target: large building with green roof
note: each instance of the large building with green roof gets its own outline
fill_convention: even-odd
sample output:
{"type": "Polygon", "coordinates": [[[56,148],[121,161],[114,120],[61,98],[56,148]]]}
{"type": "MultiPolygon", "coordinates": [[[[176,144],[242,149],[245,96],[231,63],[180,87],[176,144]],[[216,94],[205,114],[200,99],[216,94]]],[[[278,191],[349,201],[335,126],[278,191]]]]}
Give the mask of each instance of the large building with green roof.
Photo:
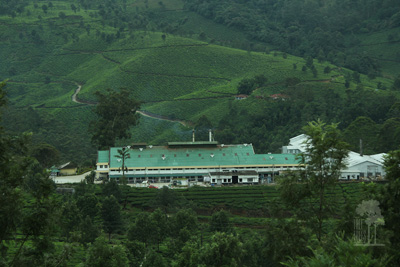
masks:
{"type": "Polygon", "coordinates": [[[255,154],[252,144],[224,145],[214,141],[208,141],[206,142],[171,142],[166,146],[154,146],[143,144],[135,144],[131,146],[121,147],[113,147],[108,150],[98,151],[97,168],[97,176],[100,178],[107,178],[119,180],[123,174],[127,177],[129,183],[142,183],[143,181],[158,182],[171,182],[172,179],[183,178],[192,181],[203,181],[218,184],[247,184],[260,183],[262,179],[269,177],[273,177],[284,171],[297,169],[300,166],[294,154],[255,154]],[[124,149],[129,156],[122,160],[120,152],[124,149]]]}

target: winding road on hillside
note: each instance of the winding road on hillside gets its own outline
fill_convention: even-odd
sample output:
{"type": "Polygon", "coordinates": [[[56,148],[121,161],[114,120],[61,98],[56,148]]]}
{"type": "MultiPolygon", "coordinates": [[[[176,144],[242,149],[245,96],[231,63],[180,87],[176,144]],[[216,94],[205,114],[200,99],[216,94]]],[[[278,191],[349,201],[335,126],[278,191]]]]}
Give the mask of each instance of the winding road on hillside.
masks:
{"type": "MultiPolygon", "coordinates": [[[[135,112],[139,114],[141,114],[140,115],[154,119],[162,120],[172,122],[176,122],[186,127],[190,127],[192,123],[184,121],[175,119],[169,118],[165,116],[160,115],[149,112],[143,111],[139,111],[139,110],[135,112]]],[[[82,87],[82,85],[78,84],[76,85],[78,86],[71,98],[73,102],[80,104],[93,105],[95,105],[95,103],[93,103],[86,101],[82,101],[77,98],[78,95],[82,87]]]]}

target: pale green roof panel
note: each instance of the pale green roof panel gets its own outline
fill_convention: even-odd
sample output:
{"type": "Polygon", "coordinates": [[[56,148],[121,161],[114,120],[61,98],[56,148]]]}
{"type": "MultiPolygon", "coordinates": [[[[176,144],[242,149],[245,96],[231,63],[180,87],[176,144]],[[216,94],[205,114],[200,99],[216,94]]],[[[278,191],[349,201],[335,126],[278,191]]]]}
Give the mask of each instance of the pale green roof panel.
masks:
{"type": "Polygon", "coordinates": [[[105,163],[107,162],[108,164],[109,160],[109,152],[108,150],[106,151],[98,151],[98,161],[96,162],[101,163],[105,163]]]}
{"type": "MultiPolygon", "coordinates": [[[[130,158],[125,160],[125,165],[129,168],[173,167],[202,166],[222,166],[239,165],[296,164],[295,155],[287,154],[263,154],[259,155],[255,154],[251,144],[243,144],[241,145],[230,145],[210,147],[174,147],[160,146],[130,149],[130,158]]],[[[110,148],[110,168],[117,168],[121,167],[122,161],[116,157],[119,147],[110,148]]]]}

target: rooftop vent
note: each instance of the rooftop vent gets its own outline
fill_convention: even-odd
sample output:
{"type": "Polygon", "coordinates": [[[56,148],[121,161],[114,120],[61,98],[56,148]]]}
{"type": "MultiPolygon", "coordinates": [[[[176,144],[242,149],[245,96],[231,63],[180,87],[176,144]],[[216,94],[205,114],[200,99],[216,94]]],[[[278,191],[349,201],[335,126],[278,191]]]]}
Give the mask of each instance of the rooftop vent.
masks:
{"type": "Polygon", "coordinates": [[[246,147],[248,144],[246,143],[242,144],[246,147]]]}
{"type": "Polygon", "coordinates": [[[132,148],[130,147],[132,146],[127,146],[128,149],[132,148]]]}
{"type": "Polygon", "coordinates": [[[212,157],[213,159],[214,155],[213,152],[212,154],[211,152],[210,157],[212,157]]]}
{"type": "Polygon", "coordinates": [[[143,151],[143,148],[139,148],[140,151],[143,151]]]}
{"type": "Polygon", "coordinates": [[[166,156],[165,158],[165,155],[162,155],[162,160],[165,160],[166,156]]]}
{"type": "Polygon", "coordinates": [[[149,144],[149,148],[152,148],[154,146],[150,145],[149,144]]]}
{"type": "Polygon", "coordinates": [[[117,159],[117,162],[121,162],[121,159],[117,159]]]}
{"type": "Polygon", "coordinates": [[[221,144],[221,147],[224,147],[224,144],[221,144]]]}
{"type": "Polygon", "coordinates": [[[273,156],[269,156],[269,157],[271,160],[275,158],[273,156]]]}

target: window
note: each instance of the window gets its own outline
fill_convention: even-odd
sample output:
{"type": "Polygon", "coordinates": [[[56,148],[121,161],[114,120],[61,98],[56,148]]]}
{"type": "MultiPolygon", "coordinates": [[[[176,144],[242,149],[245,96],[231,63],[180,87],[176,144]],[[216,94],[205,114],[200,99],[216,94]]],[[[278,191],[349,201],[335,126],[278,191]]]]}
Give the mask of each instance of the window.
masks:
{"type": "Polygon", "coordinates": [[[215,183],[215,179],[212,179],[212,182],[215,183]]]}
{"type": "Polygon", "coordinates": [[[248,178],[247,181],[249,182],[253,182],[253,178],[248,178]]]}
{"type": "Polygon", "coordinates": [[[242,180],[240,177],[239,182],[242,182],[243,179],[242,180]]]}
{"type": "Polygon", "coordinates": [[[231,179],[228,179],[229,184],[231,181],[231,179]]]}
{"type": "Polygon", "coordinates": [[[227,181],[227,179],[224,179],[224,183],[228,182],[227,181]]]}
{"type": "Polygon", "coordinates": [[[103,165],[99,165],[100,168],[103,168],[103,165]]]}

